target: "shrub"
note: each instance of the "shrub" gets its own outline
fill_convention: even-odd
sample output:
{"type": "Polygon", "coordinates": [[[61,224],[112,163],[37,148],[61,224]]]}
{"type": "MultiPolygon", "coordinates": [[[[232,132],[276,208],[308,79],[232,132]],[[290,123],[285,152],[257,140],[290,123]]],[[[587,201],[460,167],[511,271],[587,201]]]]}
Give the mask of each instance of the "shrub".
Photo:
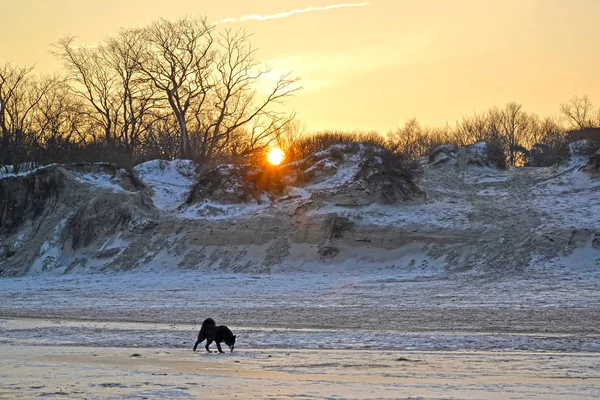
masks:
{"type": "Polygon", "coordinates": [[[354,222],[349,219],[348,217],[337,214],[332,214],[326,219],[325,224],[329,232],[329,239],[335,239],[343,237],[345,232],[352,231],[354,228],[354,222]]]}
{"type": "Polygon", "coordinates": [[[355,176],[355,180],[362,180],[366,186],[372,189],[380,191],[381,199],[384,204],[392,204],[400,200],[413,198],[416,195],[422,195],[422,190],[414,183],[418,177],[422,173],[422,169],[418,160],[409,160],[403,153],[397,153],[381,148],[375,147],[367,150],[363,160],[359,165],[359,170],[355,176]]]}
{"type": "Polygon", "coordinates": [[[494,140],[487,142],[487,156],[491,164],[499,169],[503,170],[507,168],[507,157],[503,146],[500,140],[494,140]]]}
{"type": "Polygon", "coordinates": [[[323,246],[319,248],[318,253],[323,259],[332,258],[333,258],[338,254],[340,250],[336,247],[330,246],[323,246]]]}
{"type": "MultiPolygon", "coordinates": [[[[304,136],[290,144],[285,150],[286,154],[286,162],[292,162],[304,159],[315,153],[325,150],[336,144],[348,144],[353,147],[358,151],[359,143],[364,143],[382,147],[386,146],[385,138],[381,135],[375,132],[351,132],[329,131],[325,131],[309,135],[304,136]]],[[[352,148],[348,148],[347,151],[352,152],[352,148]]]]}
{"type": "Polygon", "coordinates": [[[208,199],[223,203],[236,203],[241,202],[246,203],[254,200],[260,204],[264,194],[274,197],[282,195],[286,188],[285,176],[280,167],[276,166],[269,166],[261,167],[248,164],[243,165],[220,165],[201,174],[185,202],[189,204],[208,199]]]}

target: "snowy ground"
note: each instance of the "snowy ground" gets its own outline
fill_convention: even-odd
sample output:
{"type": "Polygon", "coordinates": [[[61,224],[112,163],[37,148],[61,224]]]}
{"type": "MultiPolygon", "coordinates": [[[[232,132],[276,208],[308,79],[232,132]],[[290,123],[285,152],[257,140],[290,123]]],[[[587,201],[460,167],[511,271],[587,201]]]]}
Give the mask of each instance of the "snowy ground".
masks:
{"type": "MultiPolygon", "coordinates": [[[[600,282],[595,273],[580,272],[559,277],[530,275],[490,279],[474,279],[470,273],[458,274],[406,272],[392,269],[368,272],[253,274],[234,274],[194,272],[132,273],[7,278],[0,280],[0,317],[50,317],[54,318],[186,324],[198,326],[207,315],[241,328],[269,327],[292,328],[390,330],[399,332],[448,331],[535,333],[539,332],[597,334],[600,330],[595,322],[600,308],[600,282]]],[[[132,347],[135,343],[121,343],[132,347]]]]}
{"type": "Polygon", "coordinates": [[[192,272],[108,274],[24,277],[0,280],[0,377],[0,395],[8,398],[53,397],[86,398],[324,398],[515,399],[534,398],[555,399],[600,398],[600,286],[588,271],[561,277],[546,275],[483,280],[466,273],[452,275],[412,271],[383,270],[358,273],[219,274],[192,272]],[[191,352],[201,320],[209,315],[231,327],[238,338],[235,352],[222,355],[191,352]]]}

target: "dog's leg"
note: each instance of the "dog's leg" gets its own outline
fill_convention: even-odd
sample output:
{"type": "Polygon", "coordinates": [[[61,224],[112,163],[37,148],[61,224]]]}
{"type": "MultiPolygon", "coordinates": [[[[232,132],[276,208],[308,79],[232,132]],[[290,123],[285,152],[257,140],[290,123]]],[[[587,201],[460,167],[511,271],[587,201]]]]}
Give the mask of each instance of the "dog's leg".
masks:
{"type": "Polygon", "coordinates": [[[205,340],[205,335],[203,331],[201,330],[198,335],[198,338],[194,346],[193,351],[195,352],[198,345],[204,340],[205,340]]]}
{"type": "Polygon", "coordinates": [[[224,353],[224,351],[222,350],[219,342],[216,342],[216,343],[219,353],[224,353]]]}
{"type": "Polygon", "coordinates": [[[211,352],[209,348],[209,346],[212,342],[212,339],[208,338],[207,337],[207,342],[205,346],[206,351],[210,353],[211,352]]]}

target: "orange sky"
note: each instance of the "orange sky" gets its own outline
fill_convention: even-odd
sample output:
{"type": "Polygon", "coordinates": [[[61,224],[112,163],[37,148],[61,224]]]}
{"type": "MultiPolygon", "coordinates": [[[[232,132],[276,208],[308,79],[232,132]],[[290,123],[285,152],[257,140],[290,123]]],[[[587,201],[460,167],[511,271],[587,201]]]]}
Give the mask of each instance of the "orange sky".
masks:
{"type": "MultiPolygon", "coordinates": [[[[369,5],[286,14],[274,19],[226,23],[231,27],[247,27],[254,35],[251,42],[259,49],[258,56],[278,71],[292,70],[301,77],[305,89],[287,104],[310,129],[350,129],[389,131],[414,115],[425,125],[436,125],[454,121],[475,111],[512,101],[521,102],[527,110],[544,115],[558,114],[558,105],[576,94],[586,94],[600,107],[600,0],[371,0],[369,5]]],[[[38,71],[49,72],[61,67],[48,52],[50,44],[66,34],[77,35],[79,42],[95,42],[123,27],[140,27],[160,17],[171,18],[187,15],[205,15],[215,21],[252,14],[265,16],[302,9],[363,2],[347,0],[224,0],[220,1],[188,0],[0,0],[0,8],[4,17],[0,29],[0,62],[11,60],[20,64],[37,64],[38,71]]]]}

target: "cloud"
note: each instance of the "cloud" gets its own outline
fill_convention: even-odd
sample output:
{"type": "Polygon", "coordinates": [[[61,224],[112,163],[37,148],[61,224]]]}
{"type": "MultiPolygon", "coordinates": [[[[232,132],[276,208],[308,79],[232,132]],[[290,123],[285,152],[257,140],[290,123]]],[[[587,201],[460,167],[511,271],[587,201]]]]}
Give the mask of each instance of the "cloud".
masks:
{"type": "Polygon", "coordinates": [[[302,9],[295,9],[290,11],[267,15],[253,14],[247,15],[237,18],[227,18],[218,22],[219,24],[237,22],[244,22],[250,20],[265,21],[275,19],[285,18],[297,14],[318,11],[324,11],[342,8],[353,7],[361,7],[370,6],[371,2],[364,2],[360,3],[347,3],[325,6],[309,7],[302,9]]]}

